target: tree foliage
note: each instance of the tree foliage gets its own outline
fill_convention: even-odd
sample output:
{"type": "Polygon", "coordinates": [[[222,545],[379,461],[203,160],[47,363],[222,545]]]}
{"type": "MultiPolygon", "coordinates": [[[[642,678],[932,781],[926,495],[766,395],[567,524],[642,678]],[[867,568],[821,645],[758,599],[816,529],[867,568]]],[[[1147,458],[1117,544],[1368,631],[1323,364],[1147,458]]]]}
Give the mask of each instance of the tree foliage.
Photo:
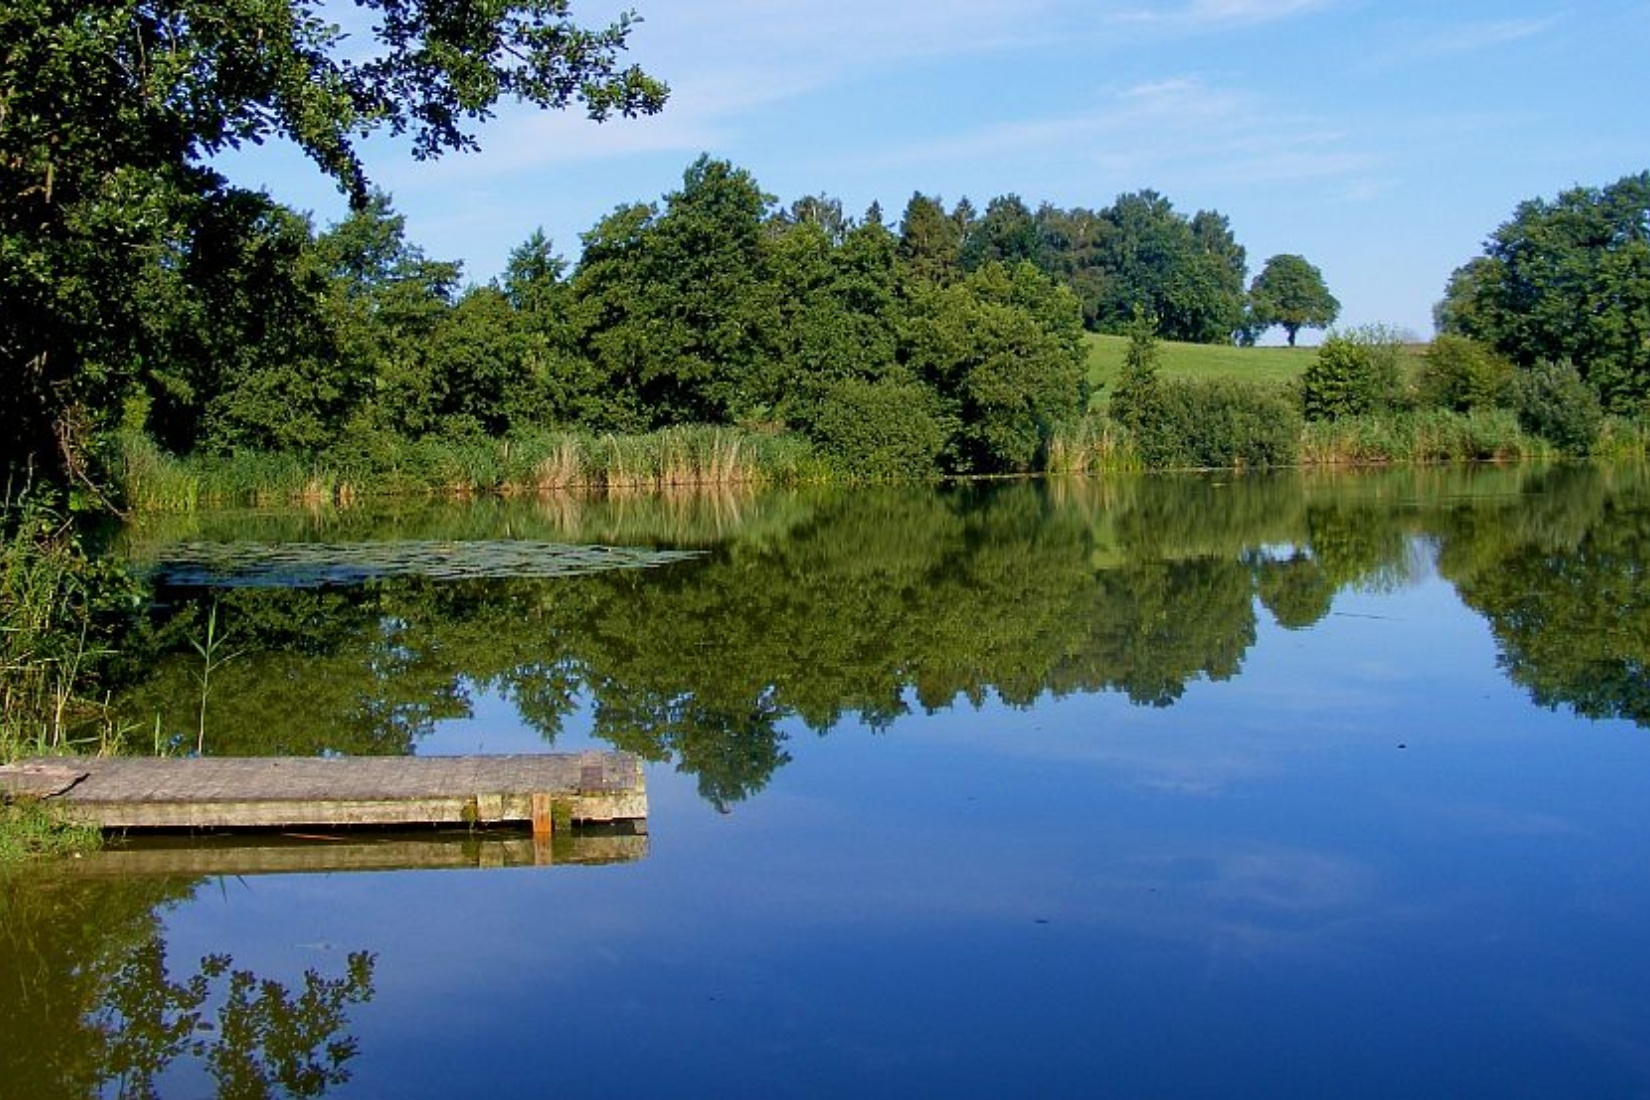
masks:
{"type": "Polygon", "coordinates": [[[1533,199],[1519,204],[1512,218],[1494,231],[1481,256],[1455,272],[1437,313],[1441,328],[1484,341],[1523,368],[1544,362],[1572,364],[1612,410],[1626,413],[1642,410],[1650,396],[1650,172],[1642,172],[1601,188],[1579,187],[1561,193],[1555,200],[1533,199]]]}
{"type": "Polygon", "coordinates": [[[1308,420],[1329,420],[1370,414],[1392,407],[1398,399],[1402,379],[1399,364],[1400,344],[1397,335],[1381,327],[1364,327],[1341,333],[1333,333],[1322,344],[1301,378],[1302,411],[1308,420]]]}
{"type": "Polygon", "coordinates": [[[1514,371],[1512,364],[1486,346],[1469,338],[1443,332],[1434,339],[1424,356],[1419,379],[1420,398],[1425,405],[1465,412],[1507,405],[1511,402],[1514,371]]]}
{"type": "Polygon", "coordinates": [[[1251,285],[1249,295],[1252,321],[1261,329],[1276,325],[1285,328],[1289,346],[1295,346],[1298,330],[1303,327],[1322,328],[1333,323],[1339,314],[1340,304],[1329,291],[1318,268],[1299,255],[1281,254],[1269,258],[1251,285]]]}
{"type": "Polygon", "coordinates": [[[1190,219],[1175,211],[1170,200],[1152,190],[1123,195],[1098,215],[1105,226],[1094,251],[1095,264],[1104,277],[1099,283],[1099,298],[1093,310],[1096,326],[1102,331],[1123,332],[1138,308],[1157,317],[1158,334],[1165,339],[1202,343],[1225,343],[1242,324],[1246,268],[1245,253],[1232,237],[1225,217],[1211,212],[1200,212],[1190,219]]]}
{"type": "MultiPolygon", "coordinates": [[[[174,360],[173,338],[188,341],[191,324],[150,324],[157,306],[179,315],[212,311],[214,292],[275,313],[307,291],[277,289],[275,302],[253,301],[255,269],[226,276],[220,259],[279,245],[280,228],[246,211],[256,204],[209,166],[217,152],[278,137],[292,142],[361,206],[370,192],[355,142],[376,129],[407,135],[418,158],[476,146],[475,128],[505,96],[554,109],[581,102],[592,118],[653,112],[662,105],[667,90],[640,70],[619,65],[633,19],[625,15],[608,28],[584,29],[570,19],[566,0],[454,5],[427,0],[359,0],[374,21],[371,47],[349,44],[314,0],[272,3],[120,0],[95,6],[27,0],[0,8],[0,368],[0,428],[7,465],[35,462],[83,480],[96,432],[113,422],[123,401],[140,389],[190,388],[190,379],[153,377],[174,360]]],[[[294,380],[282,379],[265,400],[278,400],[294,380]]]]}

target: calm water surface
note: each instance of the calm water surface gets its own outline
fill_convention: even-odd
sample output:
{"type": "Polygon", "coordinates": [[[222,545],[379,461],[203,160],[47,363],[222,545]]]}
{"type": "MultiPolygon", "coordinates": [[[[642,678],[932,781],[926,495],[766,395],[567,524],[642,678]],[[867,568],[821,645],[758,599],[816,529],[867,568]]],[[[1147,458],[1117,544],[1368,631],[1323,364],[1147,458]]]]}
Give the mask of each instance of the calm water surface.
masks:
{"type": "Polygon", "coordinates": [[[1632,1097],[1650,1095],[1650,631],[1650,480],[1638,469],[1430,471],[1333,477],[1211,478],[457,509],[390,515],[200,517],[132,534],[126,551],[165,578],[140,676],[119,704],[148,737],[194,748],[203,610],[215,601],[231,659],[213,674],[206,751],[446,753],[621,747],[646,755],[652,814],[642,859],[552,868],[150,878],[51,872],[12,878],[0,891],[0,1096],[116,1095],[151,1081],[159,1095],[536,1096],[1632,1097]],[[386,557],[356,585],[275,586],[178,545],[225,540],[443,543],[484,564],[498,539],[694,550],[682,560],[563,576],[437,580],[386,557]]]}

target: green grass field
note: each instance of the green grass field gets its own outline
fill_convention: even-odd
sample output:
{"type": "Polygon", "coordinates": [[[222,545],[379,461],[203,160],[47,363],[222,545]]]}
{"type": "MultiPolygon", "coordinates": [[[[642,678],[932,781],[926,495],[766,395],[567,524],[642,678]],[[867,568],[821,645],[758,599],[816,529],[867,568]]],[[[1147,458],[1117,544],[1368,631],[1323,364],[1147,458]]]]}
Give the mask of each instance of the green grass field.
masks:
{"type": "MultiPolygon", "coordinates": [[[[1196,379],[1232,378],[1267,384],[1285,384],[1299,377],[1316,357],[1317,347],[1241,347],[1230,345],[1204,345],[1162,341],[1158,344],[1160,371],[1162,377],[1196,379]]],[[[1129,340],[1126,336],[1085,334],[1088,350],[1087,377],[1094,396],[1090,402],[1098,408],[1123,365],[1129,340]]],[[[1411,378],[1418,369],[1428,344],[1411,344],[1403,346],[1401,363],[1411,378]]]]}
{"type": "MultiPolygon", "coordinates": [[[[1161,375],[1165,377],[1198,378],[1238,378],[1264,383],[1282,384],[1297,378],[1312,361],[1317,352],[1315,348],[1260,347],[1248,348],[1226,345],[1202,345],[1163,341],[1158,344],[1161,375]]],[[[1091,334],[1086,335],[1088,346],[1088,381],[1097,396],[1106,393],[1122,367],[1129,341],[1126,336],[1091,334]]]]}

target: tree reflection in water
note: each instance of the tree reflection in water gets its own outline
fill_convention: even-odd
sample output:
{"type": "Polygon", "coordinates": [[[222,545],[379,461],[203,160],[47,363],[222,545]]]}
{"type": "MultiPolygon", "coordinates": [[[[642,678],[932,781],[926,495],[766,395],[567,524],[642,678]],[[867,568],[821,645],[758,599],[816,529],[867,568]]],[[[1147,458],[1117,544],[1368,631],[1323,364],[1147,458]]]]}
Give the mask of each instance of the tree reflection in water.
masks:
{"type": "Polygon", "coordinates": [[[229,955],[209,955],[183,975],[168,963],[161,913],[193,896],[197,880],[82,878],[43,867],[15,869],[0,874],[0,943],[0,1096],[37,1099],[110,1095],[137,1100],[164,1095],[166,1074],[192,1064],[214,1081],[216,1095],[227,1100],[321,1096],[347,1079],[357,1043],[348,1032],[348,1009],[372,999],[374,958],[370,952],[351,953],[342,974],[332,978],[307,969],[297,987],[235,967],[229,955]]]}
{"type": "Polygon", "coordinates": [[[1260,608],[1285,629],[1308,629],[1330,613],[1338,592],[1403,586],[1431,563],[1493,627],[1509,675],[1545,704],[1650,721],[1645,672],[1650,622],[1642,565],[1650,551],[1650,502],[1642,469],[1448,468],[1355,473],[1158,477],[767,495],[741,508],[715,497],[698,516],[677,505],[543,505],[505,513],[498,505],[437,520],[475,537],[581,538],[702,549],[704,557],[658,569],[549,580],[507,578],[449,583],[407,577],[333,589],[162,592],[136,684],[117,704],[134,725],[192,742],[199,690],[193,646],[213,600],[240,656],[213,675],[210,753],[408,753],[439,719],[468,717],[479,689],[505,698],[551,744],[577,708],[588,705],[596,737],[695,774],[703,797],[724,808],[752,795],[787,761],[785,724],[827,732],[848,716],[884,729],[915,707],[930,711],[997,698],[1014,707],[1078,692],[1121,692],[1138,705],[1172,706],[1193,682],[1234,678],[1258,636],[1260,608]]]}

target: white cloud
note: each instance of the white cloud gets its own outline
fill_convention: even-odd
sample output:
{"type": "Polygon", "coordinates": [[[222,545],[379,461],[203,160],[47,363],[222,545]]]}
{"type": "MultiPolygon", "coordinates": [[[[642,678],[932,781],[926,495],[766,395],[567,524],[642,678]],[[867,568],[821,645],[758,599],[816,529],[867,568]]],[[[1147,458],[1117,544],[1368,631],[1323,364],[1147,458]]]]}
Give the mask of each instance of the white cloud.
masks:
{"type": "Polygon", "coordinates": [[[894,158],[903,163],[960,163],[1012,156],[1028,164],[1087,165],[1091,172],[1113,180],[1150,182],[1152,186],[1231,183],[1259,183],[1366,178],[1378,159],[1351,145],[1345,133],[1319,119],[1289,112],[1264,97],[1235,88],[1215,86],[1195,76],[1177,76],[1129,86],[1106,94],[1085,111],[980,128],[972,132],[908,149],[894,158]]]}
{"type": "Polygon", "coordinates": [[[814,93],[896,66],[908,69],[925,61],[1023,48],[1056,35],[1061,0],[916,0],[891,6],[879,0],[813,0],[776,6],[769,0],[700,0],[691,4],[660,3],[649,6],[643,23],[633,31],[629,59],[670,83],[672,96],[660,116],[592,125],[578,111],[548,112],[508,105],[485,127],[485,158],[452,157],[420,170],[457,178],[660,152],[691,154],[724,146],[736,135],[745,116],[770,105],[814,93]]]}
{"type": "Polygon", "coordinates": [[[1400,44],[1376,56],[1376,64],[1393,64],[1474,54],[1537,37],[1553,29],[1559,22],[1558,17],[1545,17],[1430,25],[1409,24],[1402,29],[1400,44]]]}
{"type": "Polygon", "coordinates": [[[1178,31],[1190,32],[1272,22],[1296,17],[1331,7],[1337,0],[1193,0],[1187,4],[1130,9],[1117,12],[1111,17],[1114,22],[1178,31]]]}

